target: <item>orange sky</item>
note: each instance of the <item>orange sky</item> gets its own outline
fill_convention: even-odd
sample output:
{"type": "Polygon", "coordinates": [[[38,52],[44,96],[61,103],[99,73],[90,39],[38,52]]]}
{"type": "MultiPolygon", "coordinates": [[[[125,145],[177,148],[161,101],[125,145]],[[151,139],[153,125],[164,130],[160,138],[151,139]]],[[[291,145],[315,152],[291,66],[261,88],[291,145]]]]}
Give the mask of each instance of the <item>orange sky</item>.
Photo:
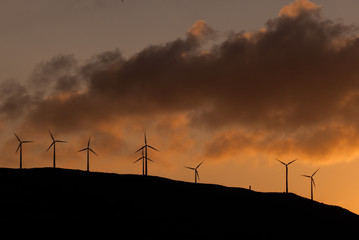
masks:
{"type": "Polygon", "coordinates": [[[91,155],[90,168],[94,171],[122,173],[141,173],[141,164],[132,164],[141,155],[133,153],[143,144],[143,134],[146,129],[149,143],[161,152],[150,152],[149,174],[187,181],[193,181],[193,173],[183,166],[194,166],[205,160],[199,171],[202,182],[244,187],[251,185],[253,190],[281,192],[285,190],[285,168],[274,159],[278,158],[285,162],[298,158],[289,168],[289,191],[305,197],[310,197],[310,182],[300,174],[310,175],[318,168],[314,198],[320,202],[339,205],[359,214],[359,193],[355,190],[359,183],[355,174],[359,169],[358,132],[359,54],[359,42],[355,26],[322,16],[326,4],[321,5],[305,0],[298,0],[277,10],[278,14],[267,20],[258,30],[231,32],[224,37],[204,19],[199,19],[189,26],[183,37],[148,46],[127,58],[119,50],[104,51],[85,61],[79,61],[73,54],[59,54],[36,65],[26,81],[4,80],[1,84],[0,150],[2,154],[0,162],[3,167],[18,167],[18,155],[14,154],[18,143],[13,133],[13,129],[22,140],[32,140],[36,142],[24,145],[23,167],[52,167],[52,152],[45,151],[51,143],[49,128],[55,137],[69,142],[57,145],[57,166],[65,168],[86,169],[86,153],[77,151],[86,147],[88,137],[92,135],[92,147],[100,156],[91,155]]]}

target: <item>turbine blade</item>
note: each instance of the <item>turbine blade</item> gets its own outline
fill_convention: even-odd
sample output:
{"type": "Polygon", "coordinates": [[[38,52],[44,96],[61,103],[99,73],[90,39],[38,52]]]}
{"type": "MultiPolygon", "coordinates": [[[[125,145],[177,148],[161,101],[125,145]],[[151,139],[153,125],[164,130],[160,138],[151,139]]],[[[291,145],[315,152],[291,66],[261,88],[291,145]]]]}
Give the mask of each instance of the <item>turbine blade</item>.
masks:
{"type": "Polygon", "coordinates": [[[147,146],[156,151],[160,151],[159,150],[149,145],[147,145],[147,146]]]}
{"type": "Polygon", "coordinates": [[[90,148],[88,149],[97,156],[98,156],[98,154],[90,148]]]}
{"type": "Polygon", "coordinates": [[[154,162],[152,159],[148,158],[146,159],[152,162],[154,162]]]}
{"type": "Polygon", "coordinates": [[[145,145],[147,145],[146,132],[145,130],[144,135],[145,145]]]}
{"type": "Polygon", "coordinates": [[[145,146],[142,147],[136,151],[134,152],[136,153],[145,148],[145,146]]]}
{"type": "Polygon", "coordinates": [[[55,141],[55,140],[50,130],[49,131],[50,135],[53,141],[55,141]]]}
{"type": "Polygon", "coordinates": [[[276,159],[276,160],[284,165],[287,165],[285,163],[278,159],[276,159]]]}
{"type": "Polygon", "coordinates": [[[200,180],[199,174],[197,170],[195,170],[195,173],[199,180],[200,180]]]}
{"type": "Polygon", "coordinates": [[[312,184],[313,182],[314,187],[316,187],[315,182],[313,178],[311,178],[312,184]]]}
{"type": "Polygon", "coordinates": [[[80,150],[77,152],[81,152],[87,150],[87,148],[85,148],[80,150]]]}
{"type": "Polygon", "coordinates": [[[22,144],[20,141],[20,144],[19,144],[15,153],[17,153],[20,148],[22,144]]]}
{"type": "Polygon", "coordinates": [[[312,177],[318,172],[319,168],[312,174],[312,177]]]}
{"type": "Polygon", "coordinates": [[[295,159],[293,160],[286,165],[289,165],[297,160],[298,159],[295,159]]]}
{"type": "Polygon", "coordinates": [[[19,137],[17,136],[15,132],[14,133],[14,134],[18,141],[21,143],[21,141],[19,137]]]}
{"type": "Polygon", "coordinates": [[[57,140],[55,140],[55,142],[66,143],[67,143],[67,141],[57,140]]]}
{"type": "Polygon", "coordinates": [[[307,175],[300,175],[306,177],[311,178],[311,176],[307,175]]]}
{"type": "Polygon", "coordinates": [[[90,144],[91,137],[90,135],[88,142],[88,146],[89,148],[90,144]]]}
{"type": "Polygon", "coordinates": [[[140,158],[134,161],[133,163],[135,163],[141,160],[142,159],[144,158],[142,157],[140,157],[140,158]]]}
{"type": "Polygon", "coordinates": [[[55,141],[52,142],[52,143],[46,151],[48,151],[55,143],[55,141]]]}
{"type": "Polygon", "coordinates": [[[30,143],[35,141],[24,141],[21,143],[30,143]]]}
{"type": "Polygon", "coordinates": [[[186,168],[193,170],[197,170],[194,168],[185,166],[185,168],[186,168]]]}
{"type": "Polygon", "coordinates": [[[203,160],[200,164],[199,163],[195,169],[196,169],[200,168],[198,167],[202,165],[201,164],[204,162],[203,160]]]}

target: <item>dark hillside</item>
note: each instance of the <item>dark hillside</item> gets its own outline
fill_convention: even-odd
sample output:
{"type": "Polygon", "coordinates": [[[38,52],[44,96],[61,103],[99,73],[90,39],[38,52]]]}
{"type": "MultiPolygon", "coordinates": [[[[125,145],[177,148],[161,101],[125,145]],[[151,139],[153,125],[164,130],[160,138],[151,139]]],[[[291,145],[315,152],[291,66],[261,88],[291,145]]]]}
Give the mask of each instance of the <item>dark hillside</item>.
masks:
{"type": "Polygon", "coordinates": [[[124,175],[105,173],[89,173],[77,170],[44,168],[40,169],[0,169],[0,224],[3,228],[12,227],[40,232],[44,229],[61,234],[69,232],[85,235],[90,235],[94,233],[112,234],[152,238],[180,238],[185,239],[210,237],[222,239],[229,238],[273,238],[280,239],[296,237],[340,237],[359,236],[359,216],[337,206],[331,206],[300,197],[294,194],[274,193],[262,193],[240,188],[232,188],[209,184],[195,184],[150,176],[124,175]]]}

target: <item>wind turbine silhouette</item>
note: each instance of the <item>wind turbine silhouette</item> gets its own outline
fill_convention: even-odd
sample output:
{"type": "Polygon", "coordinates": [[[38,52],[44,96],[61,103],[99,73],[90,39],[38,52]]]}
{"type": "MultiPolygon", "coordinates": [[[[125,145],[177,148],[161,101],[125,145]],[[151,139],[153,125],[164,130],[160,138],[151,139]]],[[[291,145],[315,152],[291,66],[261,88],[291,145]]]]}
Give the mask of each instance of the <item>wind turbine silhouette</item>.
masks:
{"type": "Polygon", "coordinates": [[[319,167],[311,176],[307,175],[301,175],[303,176],[311,179],[311,200],[313,200],[313,186],[314,184],[314,188],[315,186],[316,188],[313,176],[316,174],[319,169],[319,167]]]}
{"type": "Polygon", "coordinates": [[[185,166],[185,168],[187,168],[193,170],[194,170],[195,174],[195,183],[197,183],[197,177],[199,181],[200,178],[198,172],[198,170],[197,170],[201,165],[204,161],[202,161],[202,162],[195,167],[196,168],[190,167],[185,166]]]}
{"type": "Polygon", "coordinates": [[[53,145],[53,168],[56,168],[56,162],[55,164],[56,154],[56,142],[65,143],[67,143],[67,141],[57,140],[54,138],[50,130],[49,131],[50,135],[53,141],[49,147],[46,151],[48,151],[53,145]]]}
{"type": "Polygon", "coordinates": [[[19,150],[20,148],[20,169],[22,169],[22,144],[25,143],[30,143],[34,141],[23,141],[17,136],[15,132],[14,133],[15,136],[19,142],[19,144],[15,153],[17,153],[19,150]]]}
{"type": "MultiPolygon", "coordinates": [[[[134,163],[138,162],[138,161],[142,160],[142,175],[145,175],[145,162],[144,149],[142,149],[142,156],[138,159],[133,162],[134,163]]],[[[150,161],[153,162],[153,160],[149,158],[146,158],[150,161]]]]}
{"type": "Polygon", "coordinates": [[[278,161],[284,165],[285,165],[286,169],[286,193],[288,193],[288,165],[289,165],[297,160],[298,159],[295,159],[288,163],[285,163],[279,160],[280,159],[275,159],[278,161]]]}
{"type": "Polygon", "coordinates": [[[148,148],[150,148],[156,151],[160,151],[159,150],[147,144],[146,132],[145,131],[144,136],[145,145],[138,149],[135,153],[139,152],[140,150],[144,150],[144,154],[143,158],[144,164],[143,163],[144,171],[143,173],[146,177],[148,173],[147,160],[153,161],[148,158],[148,148]]]}
{"type": "Polygon", "coordinates": [[[99,155],[90,148],[90,143],[91,137],[90,135],[88,142],[87,147],[83,149],[78,151],[78,152],[87,151],[87,172],[89,172],[89,153],[90,151],[96,155],[97,156],[99,155]]]}

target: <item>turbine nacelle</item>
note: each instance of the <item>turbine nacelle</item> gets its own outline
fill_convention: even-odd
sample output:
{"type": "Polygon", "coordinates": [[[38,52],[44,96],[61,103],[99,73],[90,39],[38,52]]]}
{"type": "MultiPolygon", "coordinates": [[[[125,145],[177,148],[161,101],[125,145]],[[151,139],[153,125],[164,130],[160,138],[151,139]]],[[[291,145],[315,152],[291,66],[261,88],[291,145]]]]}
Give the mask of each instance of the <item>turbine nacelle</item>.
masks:
{"type": "Polygon", "coordinates": [[[14,134],[17,139],[19,143],[19,144],[15,153],[17,153],[20,148],[21,148],[23,143],[30,143],[35,141],[23,141],[17,136],[15,132],[14,133],[14,134]]]}
{"type": "Polygon", "coordinates": [[[309,176],[310,175],[301,175],[303,176],[311,179],[312,184],[313,182],[314,187],[316,187],[315,184],[314,178],[313,178],[316,173],[318,172],[319,168],[313,173],[313,174],[309,176]]]}
{"type": "Polygon", "coordinates": [[[276,160],[286,166],[290,165],[291,164],[297,160],[298,159],[295,159],[289,162],[290,163],[285,163],[278,159],[276,159],[276,160]]]}
{"type": "Polygon", "coordinates": [[[56,142],[65,143],[67,143],[67,141],[60,140],[56,140],[50,130],[49,131],[51,138],[53,141],[46,151],[47,151],[54,145],[55,145],[56,142]]]}
{"type": "Polygon", "coordinates": [[[50,145],[46,151],[48,151],[52,146],[53,148],[53,167],[56,168],[55,161],[55,156],[56,158],[55,150],[56,152],[55,147],[57,142],[62,143],[67,143],[67,141],[59,140],[55,139],[53,135],[50,130],[49,131],[52,141],[51,145],[50,145]]]}
{"type": "Polygon", "coordinates": [[[191,167],[189,167],[185,166],[185,168],[192,170],[194,170],[195,174],[195,183],[197,183],[197,177],[199,181],[200,179],[199,174],[197,169],[199,168],[204,161],[202,161],[202,162],[198,164],[195,168],[191,167]]]}
{"type": "Polygon", "coordinates": [[[316,187],[315,183],[314,178],[313,178],[316,173],[318,172],[319,168],[311,175],[301,175],[304,177],[310,178],[311,184],[311,200],[313,200],[313,186],[316,187]]]}
{"type": "Polygon", "coordinates": [[[20,169],[22,169],[22,144],[25,143],[30,143],[34,141],[23,141],[17,136],[15,132],[14,133],[14,134],[17,139],[19,143],[19,144],[15,152],[16,154],[20,149],[20,169]]]}

